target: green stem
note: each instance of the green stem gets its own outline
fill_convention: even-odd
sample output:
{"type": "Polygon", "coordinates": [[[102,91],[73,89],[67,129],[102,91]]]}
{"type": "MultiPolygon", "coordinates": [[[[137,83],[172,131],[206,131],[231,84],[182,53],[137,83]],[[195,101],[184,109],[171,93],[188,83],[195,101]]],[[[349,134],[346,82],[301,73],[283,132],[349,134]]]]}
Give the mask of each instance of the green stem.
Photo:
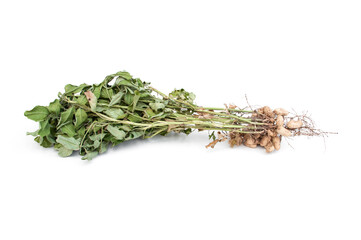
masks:
{"type": "MultiPolygon", "coordinates": [[[[251,113],[255,111],[248,110],[238,109],[234,109],[228,108],[228,111],[231,112],[238,112],[251,113]]],[[[206,107],[203,107],[203,109],[208,110],[226,111],[226,109],[224,108],[207,107],[206,107]]]]}

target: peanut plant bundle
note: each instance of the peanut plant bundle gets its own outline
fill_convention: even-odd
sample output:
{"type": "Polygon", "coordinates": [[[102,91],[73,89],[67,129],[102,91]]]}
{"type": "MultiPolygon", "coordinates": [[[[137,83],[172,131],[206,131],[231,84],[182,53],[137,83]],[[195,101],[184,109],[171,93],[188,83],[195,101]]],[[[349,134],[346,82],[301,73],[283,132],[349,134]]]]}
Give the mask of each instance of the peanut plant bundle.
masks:
{"type": "Polygon", "coordinates": [[[234,105],[227,105],[223,108],[204,107],[194,104],[195,95],[182,89],[174,91],[167,95],[150,86],[149,83],[143,82],[138,78],[134,78],[127,72],[122,71],[108,76],[99,84],[88,85],[84,83],[78,86],[69,84],[65,86],[65,93],[59,93],[57,98],[47,106],[36,106],[31,110],[24,113],[27,118],[39,122],[39,130],[30,133],[40,145],[47,148],[53,146],[61,157],[70,156],[74,151],[78,151],[82,158],[89,160],[106,151],[109,145],[114,146],[126,141],[138,138],[149,138],[159,135],[166,135],[171,132],[190,134],[195,130],[202,131],[207,130],[211,141],[206,147],[213,147],[219,142],[229,141],[230,147],[244,145],[251,148],[262,147],[269,153],[280,149],[281,138],[303,135],[313,136],[326,134],[314,128],[313,122],[305,115],[292,115],[287,111],[281,108],[273,110],[267,106],[253,110],[240,108],[234,105]]]}

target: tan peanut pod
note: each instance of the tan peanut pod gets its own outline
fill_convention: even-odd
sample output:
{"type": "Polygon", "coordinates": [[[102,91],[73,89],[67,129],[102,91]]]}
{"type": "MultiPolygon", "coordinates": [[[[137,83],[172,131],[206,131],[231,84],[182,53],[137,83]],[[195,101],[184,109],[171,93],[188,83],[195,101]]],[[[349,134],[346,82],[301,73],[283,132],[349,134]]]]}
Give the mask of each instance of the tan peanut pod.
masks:
{"type": "Polygon", "coordinates": [[[231,145],[229,146],[233,148],[234,146],[235,144],[236,146],[236,140],[235,139],[231,139],[227,142],[231,145]]]}
{"type": "Polygon", "coordinates": [[[255,145],[256,143],[256,141],[252,138],[250,137],[246,139],[245,144],[246,145],[255,145]]]}
{"type": "Polygon", "coordinates": [[[276,120],[276,124],[278,127],[283,126],[284,122],[284,120],[282,116],[280,115],[278,115],[276,120]]]}
{"type": "Polygon", "coordinates": [[[238,146],[242,145],[243,139],[240,135],[237,135],[236,139],[236,143],[238,146]]]}
{"type": "Polygon", "coordinates": [[[274,114],[271,108],[267,106],[266,105],[263,109],[265,115],[269,117],[274,118],[275,115],[274,114]]]}
{"type": "Polygon", "coordinates": [[[296,120],[292,120],[287,123],[287,127],[291,129],[297,129],[301,127],[302,127],[303,124],[301,120],[295,121],[296,120]]]}
{"type": "Polygon", "coordinates": [[[273,111],[273,112],[278,115],[284,116],[288,115],[289,112],[286,110],[282,108],[278,108],[273,111]]]}
{"type": "Polygon", "coordinates": [[[260,108],[256,110],[258,112],[256,113],[263,114],[264,114],[264,107],[260,108]]]}
{"type": "Polygon", "coordinates": [[[272,140],[273,145],[276,150],[279,150],[280,148],[280,139],[277,135],[277,137],[273,137],[272,140]]]}
{"type": "Polygon", "coordinates": [[[268,136],[264,136],[261,140],[259,144],[261,145],[259,146],[265,147],[269,142],[271,138],[268,136]]]}
{"type": "Polygon", "coordinates": [[[273,142],[269,142],[265,147],[267,153],[270,153],[274,151],[275,149],[275,148],[272,143],[273,142]]]}
{"type": "Polygon", "coordinates": [[[276,136],[277,136],[277,133],[273,131],[272,132],[269,128],[267,131],[267,135],[271,137],[276,136]]]}
{"type": "Polygon", "coordinates": [[[257,144],[247,144],[245,143],[244,145],[251,148],[256,148],[257,146],[257,144]]]}
{"type": "Polygon", "coordinates": [[[277,129],[277,133],[281,135],[286,137],[290,137],[292,134],[290,131],[285,128],[281,126],[282,127],[278,127],[277,129]]]}

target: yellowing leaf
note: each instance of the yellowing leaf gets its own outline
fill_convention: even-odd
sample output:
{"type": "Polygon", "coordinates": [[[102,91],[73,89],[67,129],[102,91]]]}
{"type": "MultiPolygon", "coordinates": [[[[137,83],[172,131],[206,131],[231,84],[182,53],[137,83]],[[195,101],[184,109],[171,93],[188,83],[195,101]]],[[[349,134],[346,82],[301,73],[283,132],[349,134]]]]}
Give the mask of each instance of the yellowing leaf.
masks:
{"type": "Polygon", "coordinates": [[[94,94],[93,92],[89,91],[85,92],[84,91],[85,96],[86,96],[92,111],[95,111],[97,103],[97,98],[94,94]]]}

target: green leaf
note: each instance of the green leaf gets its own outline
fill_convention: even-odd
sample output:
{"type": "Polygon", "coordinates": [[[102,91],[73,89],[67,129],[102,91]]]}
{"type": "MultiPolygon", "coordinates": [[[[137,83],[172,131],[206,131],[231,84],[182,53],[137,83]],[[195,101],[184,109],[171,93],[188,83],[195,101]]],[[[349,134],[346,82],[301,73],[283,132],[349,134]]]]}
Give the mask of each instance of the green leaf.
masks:
{"type": "Polygon", "coordinates": [[[81,105],[85,105],[89,102],[88,101],[85,95],[81,95],[77,97],[76,102],[81,105]]]}
{"type": "Polygon", "coordinates": [[[95,95],[97,99],[100,97],[102,87],[104,86],[100,84],[96,85],[93,85],[93,91],[92,91],[94,95],[95,95]]]}
{"type": "Polygon", "coordinates": [[[47,108],[43,106],[37,106],[32,109],[33,110],[27,111],[23,114],[28,118],[34,121],[42,121],[46,119],[49,114],[49,112],[47,108]]]}
{"type": "Polygon", "coordinates": [[[115,138],[119,140],[123,140],[126,134],[125,133],[123,130],[120,130],[116,127],[109,125],[108,124],[107,129],[115,138]]]}
{"type": "Polygon", "coordinates": [[[65,148],[63,145],[62,147],[60,147],[58,151],[58,155],[62,157],[66,157],[70,156],[73,152],[73,150],[65,148]]]}
{"type": "Polygon", "coordinates": [[[104,111],[108,109],[106,107],[98,106],[97,106],[95,110],[95,111],[99,113],[104,111]]]}
{"type": "Polygon", "coordinates": [[[208,135],[209,139],[213,139],[211,140],[214,141],[216,140],[215,131],[212,131],[212,133],[208,135]]]}
{"type": "Polygon", "coordinates": [[[136,86],[129,81],[127,80],[118,78],[116,81],[115,85],[118,86],[125,86],[132,87],[138,89],[137,86],[136,86]]]}
{"type": "Polygon", "coordinates": [[[42,137],[46,136],[50,134],[50,125],[48,121],[49,120],[46,120],[41,122],[40,121],[39,126],[40,127],[38,133],[41,137],[42,137]]]}
{"type": "Polygon", "coordinates": [[[75,112],[75,117],[76,121],[75,122],[75,126],[76,128],[80,126],[85,120],[86,122],[87,116],[87,115],[86,111],[80,108],[75,112]]]}
{"type": "Polygon", "coordinates": [[[157,111],[159,109],[164,109],[165,107],[166,106],[162,103],[157,102],[153,103],[150,103],[149,105],[153,110],[157,111]]]}
{"type": "Polygon", "coordinates": [[[56,142],[54,138],[54,136],[49,134],[49,135],[46,136],[47,140],[52,144],[55,144],[56,142]]]}
{"type": "Polygon", "coordinates": [[[100,141],[104,138],[105,134],[106,133],[103,133],[99,134],[95,134],[88,137],[93,141],[100,141]]]}
{"type": "Polygon", "coordinates": [[[131,105],[133,102],[134,95],[131,93],[129,92],[125,94],[124,99],[124,100],[127,105],[131,105]]]}
{"type": "Polygon", "coordinates": [[[100,141],[99,140],[95,140],[93,144],[93,146],[95,149],[99,147],[100,145],[100,141]]]}
{"type": "Polygon", "coordinates": [[[135,113],[131,114],[133,115],[130,115],[127,117],[129,121],[136,122],[134,123],[142,122],[142,118],[135,113]]]}
{"type": "Polygon", "coordinates": [[[88,152],[83,158],[82,156],[82,160],[91,160],[98,155],[98,152],[94,151],[92,152],[88,152]]]}
{"type": "Polygon", "coordinates": [[[100,98],[105,98],[110,100],[112,97],[114,93],[113,94],[113,89],[106,88],[102,88],[101,91],[100,98]]]}
{"type": "Polygon", "coordinates": [[[55,141],[61,144],[66,148],[72,150],[79,150],[80,140],[81,139],[76,139],[72,137],[68,137],[61,135],[59,135],[55,141]]]}
{"type": "Polygon", "coordinates": [[[107,148],[109,143],[107,142],[102,142],[100,148],[99,153],[103,153],[107,151],[107,148]]]}
{"type": "Polygon", "coordinates": [[[108,106],[110,102],[110,100],[108,99],[99,99],[98,102],[97,108],[99,104],[102,104],[108,106]]]}
{"type": "Polygon", "coordinates": [[[122,71],[120,71],[116,73],[115,76],[118,76],[127,80],[131,80],[132,78],[132,77],[128,72],[122,71]]]}
{"type": "Polygon", "coordinates": [[[131,131],[126,139],[127,140],[135,139],[140,137],[144,135],[145,134],[141,131],[133,131],[132,133],[131,131]]]}
{"type": "Polygon", "coordinates": [[[70,85],[72,84],[67,84],[65,87],[65,93],[66,95],[75,94],[80,92],[88,85],[86,84],[81,84],[80,86],[70,85]]]}
{"type": "Polygon", "coordinates": [[[52,144],[48,139],[47,137],[42,137],[42,141],[41,141],[40,145],[45,148],[48,148],[52,146],[52,144]]]}
{"type": "Polygon", "coordinates": [[[83,137],[85,134],[86,130],[84,126],[82,127],[78,130],[77,131],[78,136],[83,137]]]}
{"type": "Polygon", "coordinates": [[[47,148],[51,147],[52,145],[52,143],[45,137],[43,137],[39,136],[35,138],[34,141],[38,142],[42,147],[47,148]]]}
{"type": "Polygon", "coordinates": [[[61,113],[61,115],[60,120],[58,124],[58,128],[63,124],[69,121],[72,122],[74,114],[75,109],[73,108],[75,107],[72,107],[66,110],[66,111],[61,113]]]}
{"type": "Polygon", "coordinates": [[[151,108],[148,108],[144,110],[145,113],[147,117],[151,118],[152,117],[156,115],[151,108]]]}
{"type": "Polygon", "coordinates": [[[55,100],[49,104],[48,109],[51,113],[55,113],[57,116],[60,112],[61,108],[61,104],[60,104],[58,99],[55,100]]]}
{"type": "Polygon", "coordinates": [[[70,124],[67,124],[62,127],[61,126],[61,131],[66,134],[70,137],[72,137],[76,134],[75,127],[72,123],[68,123],[70,124]]]}
{"type": "Polygon", "coordinates": [[[191,103],[193,103],[193,102],[196,97],[194,93],[188,92],[183,89],[177,89],[179,90],[175,90],[170,93],[169,96],[176,99],[191,103]]]}
{"type": "Polygon", "coordinates": [[[109,108],[111,109],[107,109],[105,112],[105,114],[111,117],[112,118],[117,119],[121,119],[125,117],[126,115],[121,109],[109,108]]]}
{"type": "Polygon", "coordinates": [[[114,105],[120,102],[121,99],[124,94],[123,92],[118,92],[117,94],[113,95],[109,104],[109,107],[114,105]]]}
{"type": "Polygon", "coordinates": [[[133,103],[131,111],[134,112],[135,108],[140,97],[140,92],[136,90],[134,93],[135,94],[133,98],[133,103]]]}
{"type": "Polygon", "coordinates": [[[127,132],[131,131],[131,127],[130,129],[129,125],[120,125],[119,128],[127,132]]]}
{"type": "Polygon", "coordinates": [[[39,135],[38,134],[39,130],[32,132],[27,132],[26,135],[30,135],[35,137],[39,135]]]}

